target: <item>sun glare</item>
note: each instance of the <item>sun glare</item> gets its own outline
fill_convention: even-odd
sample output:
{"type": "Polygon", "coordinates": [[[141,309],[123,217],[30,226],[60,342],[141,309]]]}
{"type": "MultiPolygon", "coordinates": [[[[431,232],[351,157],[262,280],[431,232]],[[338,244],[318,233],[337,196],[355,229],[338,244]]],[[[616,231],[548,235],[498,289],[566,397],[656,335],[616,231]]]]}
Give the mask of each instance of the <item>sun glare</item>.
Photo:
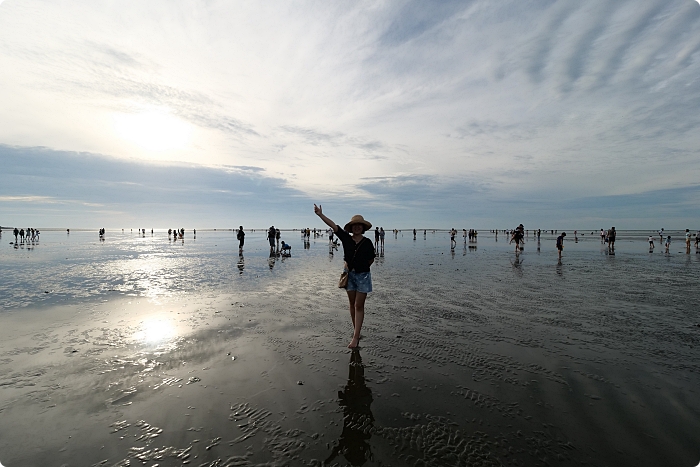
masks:
{"type": "Polygon", "coordinates": [[[166,110],[151,110],[134,114],[118,114],[114,116],[114,123],[117,134],[122,138],[146,150],[158,152],[183,148],[189,143],[192,130],[191,125],[172,115],[166,110]]]}
{"type": "Polygon", "coordinates": [[[176,337],[176,330],[172,323],[166,320],[156,319],[150,319],[143,322],[142,325],[141,330],[134,335],[135,339],[144,343],[153,345],[162,343],[176,337]]]}

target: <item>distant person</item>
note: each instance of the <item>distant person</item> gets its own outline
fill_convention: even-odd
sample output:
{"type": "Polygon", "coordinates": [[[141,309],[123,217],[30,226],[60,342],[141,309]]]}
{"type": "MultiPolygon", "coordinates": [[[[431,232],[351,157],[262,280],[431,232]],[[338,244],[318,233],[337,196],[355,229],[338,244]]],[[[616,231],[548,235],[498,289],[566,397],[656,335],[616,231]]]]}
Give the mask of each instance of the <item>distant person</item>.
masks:
{"type": "Polygon", "coordinates": [[[519,253],[521,249],[521,242],[523,241],[524,233],[524,229],[522,230],[518,227],[512,231],[511,238],[509,242],[510,243],[516,242],[515,243],[515,253],[519,253]]]}
{"type": "Polygon", "coordinates": [[[605,243],[606,239],[606,235],[603,228],[601,228],[600,231],[600,235],[601,243],[605,243]]]}
{"type": "Polygon", "coordinates": [[[25,233],[24,229],[22,228],[19,233],[20,235],[20,243],[24,243],[25,233]]]}
{"type": "Polygon", "coordinates": [[[281,231],[280,229],[276,229],[275,233],[275,237],[278,251],[280,248],[281,231]]]}
{"type": "Polygon", "coordinates": [[[668,253],[669,253],[671,242],[671,237],[669,234],[666,239],[665,246],[665,252],[668,253]]]}
{"type": "Polygon", "coordinates": [[[281,251],[283,255],[287,256],[291,256],[291,245],[287,244],[283,241],[281,241],[281,251]]]}
{"type": "Polygon", "coordinates": [[[385,236],[385,232],[383,228],[384,227],[380,227],[380,241],[381,249],[384,249],[385,236]]]}
{"type": "Polygon", "coordinates": [[[239,253],[243,251],[244,241],[245,237],[245,233],[241,224],[237,233],[237,238],[239,242],[239,253]]]}
{"type": "MultiPolygon", "coordinates": [[[[276,230],[274,226],[271,226],[268,231],[267,234],[267,238],[269,242],[270,248],[272,251],[275,247],[275,244],[276,230]]],[[[315,228],[314,231],[315,233],[315,228]]]]}
{"type": "Polygon", "coordinates": [[[564,250],[564,238],[566,237],[566,233],[562,231],[562,234],[557,237],[556,242],[556,247],[558,251],[558,258],[561,259],[563,248],[564,250]]]}
{"type": "Polygon", "coordinates": [[[661,228],[658,232],[658,234],[660,238],[660,243],[663,242],[664,232],[664,228],[661,228]]]}
{"type": "Polygon", "coordinates": [[[607,235],[608,244],[608,248],[610,251],[614,251],[614,246],[616,238],[616,231],[614,226],[608,230],[607,235]]]}
{"type": "Polygon", "coordinates": [[[686,229],[685,233],[686,253],[690,253],[691,245],[691,236],[692,236],[689,230],[690,229],[686,229]]]}
{"type": "Polygon", "coordinates": [[[343,244],[344,256],[344,271],[347,271],[347,284],[346,289],[354,332],[348,348],[353,349],[358,347],[361,334],[361,330],[364,319],[364,306],[367,296],[372,290],[372,283],[370,269],[376,255],[371,240],[367,239],[363,234],[373,226],[360,215],[355,215],[342,229],[322,213],[322,206],[314,205],[314,211],[335,233],[343,244]]]}
{"type": "Polygon", "coordinates": [[[375,249],[377,249],[379,248],[380,238],[380,234],[379,227],[375,227],[374,236],[375,234],[375,249]]]}
{"type": "Polygon", "coordinates": [[[649,235],[648,239],[649,245],[649,249],[652,250],[655,248],[654,241],[654,239],[652,235],[649,235]]]}
{"type": "Polygon", "coordinates": [[[454,249],[456,246],[456,235],[457,231],[453,228],[451,228],[450,233],[450,243],[451,249],[454,249]]]}
{"type": "Polygon", "coordinates": [[[700,245],[700,231],[699,229],[696,233],[695,240],[695,248],[697,249],[700,245]]]}
{"type": "Polygon", "coordinates": [[[417,232],[415,228],[413,230],[413,239],[416,240],[416,236],[417,232]]]}
{"type": "Polygon", "coordinates": [[[19,230],[16,228],[15,227],[13,231],[15,239],[15,243],[19,242],[18,241],[19,230]]]}

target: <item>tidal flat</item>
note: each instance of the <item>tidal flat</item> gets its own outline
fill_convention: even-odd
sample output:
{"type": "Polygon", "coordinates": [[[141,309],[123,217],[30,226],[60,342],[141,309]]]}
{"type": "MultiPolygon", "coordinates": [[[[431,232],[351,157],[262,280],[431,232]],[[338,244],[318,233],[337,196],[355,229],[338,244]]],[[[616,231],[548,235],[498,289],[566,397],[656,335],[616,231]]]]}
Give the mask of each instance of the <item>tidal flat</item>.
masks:
{"type": "Polygon", "coordinates": [[[372,267],[374,290],[368,297],[360,350],[352,353],[346,346],[352,333],[345,293],[336,286],[342,266],[342,251],[331,249],[325,236],[303,243],[299,232],[284,231],[281,238],[292,245],[291,257],[271,256],[262,231],[248,233],[242,255],[232,231],[202,231],[173,242],[163,233],[107,232],[104,242],[93,232],[42,232],[40,242],[15,247],[7,231],[0,236],[3,279],[0,285],[0,462],[5,466],[309,466],[332,465],[401,466],[695,466],[700,460],[700,286],[700,255],[677,242],[667,255],[659,243],[650,254],[644,232],[620,232],[613,256],[594,233],[567,240],[562,260],[558,263],[554,235],[544,234],[538,243],[531,233],[518,256],[504,236],[481,231],[477,242],[450,244],[447,232],[420,231],[415,240],[411,232],[387,233],[384,252],[372,267]]]}

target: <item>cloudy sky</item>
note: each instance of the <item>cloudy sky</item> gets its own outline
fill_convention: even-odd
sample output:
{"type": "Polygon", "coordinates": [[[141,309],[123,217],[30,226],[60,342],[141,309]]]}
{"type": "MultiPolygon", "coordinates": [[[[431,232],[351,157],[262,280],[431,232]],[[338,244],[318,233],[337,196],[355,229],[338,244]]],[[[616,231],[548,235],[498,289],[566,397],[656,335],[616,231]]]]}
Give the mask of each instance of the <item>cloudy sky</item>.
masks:
{"type": "Polygon", "coordinates": [[[317,225],[311,204],[318,201],[338,223],[358,212],[386,227],[508,228],[523,222],[527,227],[597,229],[612,223],[621,228],[699,228],[700,216],[700,5],[695,0],[423,1],[358,1],[348,2],[173,0],[70,1],[4,0],[0,8],[0,225],[96,227],[231,227],[236,225],[298,227],[317,225]]]}

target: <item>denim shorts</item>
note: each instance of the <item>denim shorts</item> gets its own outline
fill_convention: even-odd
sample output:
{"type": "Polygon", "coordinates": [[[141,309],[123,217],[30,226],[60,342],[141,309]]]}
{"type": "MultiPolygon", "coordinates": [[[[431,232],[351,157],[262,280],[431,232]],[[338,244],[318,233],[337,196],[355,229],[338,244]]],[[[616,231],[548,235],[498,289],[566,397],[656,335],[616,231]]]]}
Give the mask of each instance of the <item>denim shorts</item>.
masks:
{"type": "Polygon", "coordinates": [[[367,293],[372,292],[372,287],[371,272],[363,272],[359,273],[351,270],[348,274],[348,282],[346,290],[349,291],[355,291],[363,293],[367,293]]]}

